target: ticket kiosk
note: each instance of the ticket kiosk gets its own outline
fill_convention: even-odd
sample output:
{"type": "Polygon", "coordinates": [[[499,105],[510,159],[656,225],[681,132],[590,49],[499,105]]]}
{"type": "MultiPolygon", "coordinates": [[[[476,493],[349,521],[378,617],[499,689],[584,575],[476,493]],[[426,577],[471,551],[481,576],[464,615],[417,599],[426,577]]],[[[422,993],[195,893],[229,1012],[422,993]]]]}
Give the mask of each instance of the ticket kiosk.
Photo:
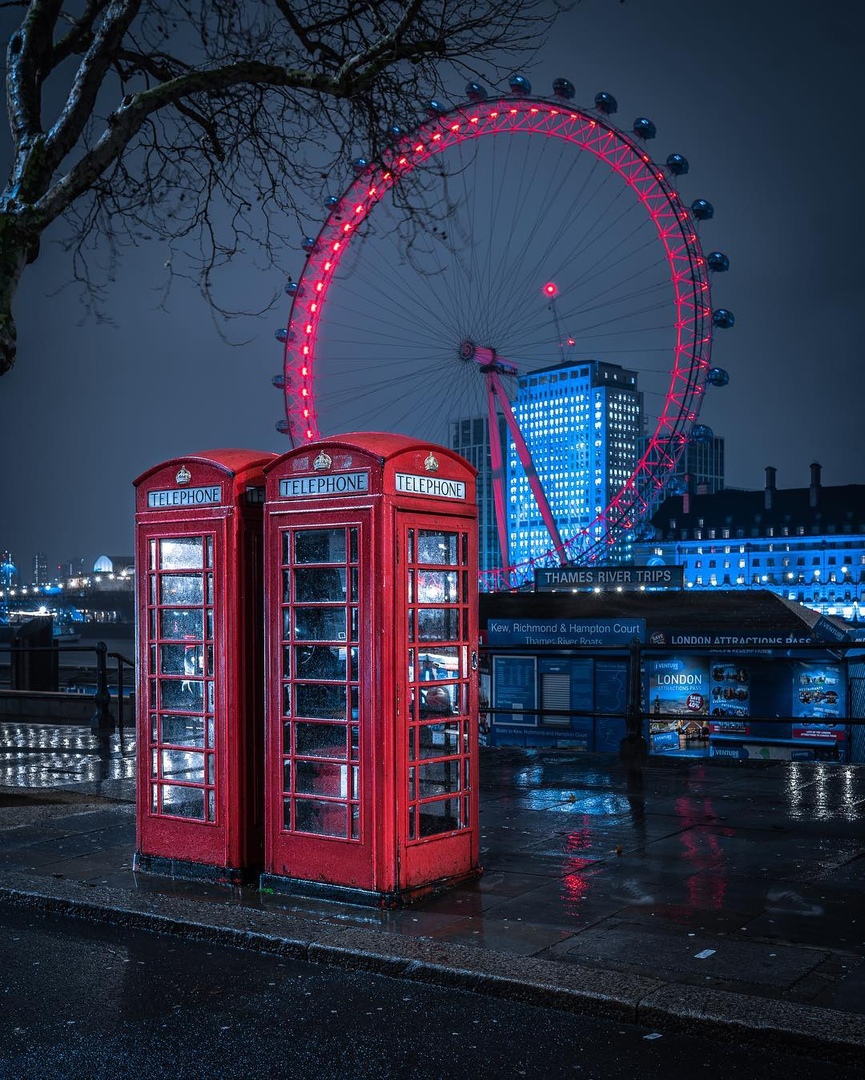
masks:
{"type": "Polygon", "coordinates": [[[264,491],[263,466],[276,455],[228,448],[189,456],[159,464],[136,479],[137,701],[138,782],[136,870],[238,884],[259,874],[263,857],[262,526],[264,491]]]}
{"type": "Polygon", "coordinates": [[[477,705],[477,521],[474,467],[450,450],[393,434],[349,434],[292,450],[267,466],[265,521],[266,636],[265,863],[262,885],[283,891],[309,892],[383,905],[400,903],[478,872],[477,705]]]}

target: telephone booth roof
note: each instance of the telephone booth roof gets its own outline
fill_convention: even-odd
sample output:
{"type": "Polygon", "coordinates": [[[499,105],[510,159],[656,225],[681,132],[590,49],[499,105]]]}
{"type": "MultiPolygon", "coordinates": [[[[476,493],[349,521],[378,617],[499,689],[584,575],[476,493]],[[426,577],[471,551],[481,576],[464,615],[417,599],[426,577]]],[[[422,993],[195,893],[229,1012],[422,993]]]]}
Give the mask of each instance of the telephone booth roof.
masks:
{"type": "Polygon", "coordinates": [[[378,459],[381,464],[399,455],[413,451],[429,452],[433,448],[438,455],[448,458],[456,464],[465,468],[471,476],[477,476],[477,469],[459,454],[440,444],[395,433],[381,432],[351,432],[321,439],[316,442],[297,447],[274,459],[265,466],[263,472],[267,475],[282,462],[293,456],[309,452],[311,447],[318,448],[322,446],[360,451],[378,459]]]}
{"type": "Polygon", "coordinates": [[[233,448],[202,451],[165,460],[151,467],[133,481],[133,486],[137,488],[150,477],[164,469],[191,463],[210,466],[232,477],[260,468],[266,463],[271,462],[277,457],[276,453],[233,448]]]}

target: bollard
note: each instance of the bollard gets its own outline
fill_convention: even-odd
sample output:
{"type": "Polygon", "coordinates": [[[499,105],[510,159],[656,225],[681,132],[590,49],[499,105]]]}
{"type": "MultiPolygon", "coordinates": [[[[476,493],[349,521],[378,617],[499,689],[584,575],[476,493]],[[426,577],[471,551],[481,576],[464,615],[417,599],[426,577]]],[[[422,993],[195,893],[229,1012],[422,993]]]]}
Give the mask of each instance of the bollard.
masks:
{"type": "Polygon", "coordinates": [[[100,641],[95,646],[97,662],[97,690],[95,696],[95,708],[91,723],[91,729],[100,734],[109,734],[114,732],[114,717],[110,708],[110,696],[107,673],[107,647],[105,643],[100,641]]]}

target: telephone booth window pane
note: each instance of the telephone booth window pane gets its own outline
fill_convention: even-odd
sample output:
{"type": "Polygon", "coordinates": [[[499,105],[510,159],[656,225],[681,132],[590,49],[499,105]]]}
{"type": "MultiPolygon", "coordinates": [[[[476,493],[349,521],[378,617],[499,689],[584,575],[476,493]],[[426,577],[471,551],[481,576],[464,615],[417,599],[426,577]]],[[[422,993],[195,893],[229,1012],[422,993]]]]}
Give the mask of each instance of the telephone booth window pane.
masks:
{"type": "Polygon", "coordinates": [[[418,640],[425,641],[447,641],[460,640],[460,613],[458,609],[440,608],[422,608],[417,611],[418,634],[418,640]]]}
{"type": "Polygon", "coordinates": [[[282,674],[284,678],[290,678],[292,669],[291,662],[291,649],[288,647],[284,647],[282,651],[283,653],[283,667],[282,674]]]}
{"type": "Polygon", "coordinates": [[[297,683],[296,687],[297,707],[297,715],[304,717],[317,717],[329,719],[345,719],[347,702],[346,693],[346,688],[342,686],[325,684],[311,684],[297,683]]]}
{"type": "Polygon", "coordinates": [[[295,829],[300,832],[336,837],[347,837],[347,808],[345,804],[337,801],[321,801],[299,798],[295,802],[295,829]]]}
{"type": "Polygon", "coordinates": [[[214,543],[213,536],[209,535],[206,538],[206,565],[208,568],[212,568],[214,564],[214,543]]]}
{"type": "Polygon", "coordinates": [[[346,641],[346,612],[344,607],[334,608],[322,608],[294,607],[294,637],[298,640],[323,641],[346,641]]]}
{"type": "Polygon", "coordinates": [[[164,605],[200,605],[204,602],[202,578],[200,574],[193,575],[167,574],[161,576],[161,591],[160,602],[164,605]]]}
{"type": "Polygon", "coordinates": [[[204,783],[204,755],[183,750],[162,750],[161,755],[161,777],[166,778],[180,779],[193,783],[204,783]]]}
{"type": "Polygon", "coordinates": [[[457,533],[422,530],[418,530],[417,539],[417,564],[457,565],[457,533]]]}
{"type": "Polygon", "coordinates": [[[337,529],[297,530],[295,534],[294,560],[295,564],[312,563],[346,563],[346,537],[344,528],[337,529]]]}
{"type": "Polygon", "coordinates": [[[346,759],[346,726],[342,724],[326,724],[297,722],[295,726],[295,736],[296,742],[295,751],[298,756],[317,757],[336,759],[346,759]]]}
{"type": "Polygon", "coordinates": [[[354,563],[358,562],[358,528],[349,528],[350,552],[350,562],[354,563]]]}
{"type": "Polygon", "coordinates": [[[194,711],[201,711],[203,704],[203,695],[204,683],[172,679],[160,679],[160,706],[164,709],[174,709],[194,711]]]}
{"type": "Polygon", "coordinates": [[[216,821],[216,813],[215,790],[211,789],[207,791],[207,820],[212,821],[216,821]]]}
{"type": "Polygon", "coordinates": [[[346,765],[314,761],[295,761],[294,789],[295,793],[329,796],[344,799],[348,796],[346,765]]]}
{"type": "Polygon", "coordinates": [[[160,541],[160,549],[159,570],[194,569],[203,569],[203,542],[201,537],[185,537],[181,538],[164,539],[160,541]]]}
{"type": "Polygon", "coordinates": [[[345,568],[329,567],[325,568],[295,568],[293,575],[295,586],[295,600],[299,602],[343,602],[346,598],[346,578],[347,572],[345,568]]]}
{"type": "Polygon", "coordinates": [[[201,717],[167,714],[162,714],[161,743],[169,745],[192,747],[204,747],[204,722],[201,717]]]}
{"type": "Polygon", "coordinates": [[[205,820],[203,791],[199,788],[168,784],[164,784],[161,788],[162,792],[162,814],[198,820],[205,820]]]}
{"type": "Polygon", "coordinates": [[[292,716],[292,709],[291,705],[292,695],[292,687],[290,683],[288,683],[283,686],[283,715],[288,716],[292,716]]]}
{"type": "Polygon", "coordinates": [[[160,628],[161,632],[159,636],[164,640],[184,641],[190,639],[202,639],[204,623],[201,609],[166,608],[160,611],[161,624],[160,628]]]}
{"type": "Polygon", "coordinates": [[[351,725],[351,760],[355,761],[359,760],[359,729],[358,725],[351,725]]]}
{"type": "Polygon", "coordinates": [[[420,821],[420,827],[419,834],[421,838],[452,831],[465,827],[460,815],[460,799],[446,799],[421,804],[419,817],[420,821]]]}
{"type": "Polygon", "coordinates": [[[359,639],[359,610],[354,606],[350,611],[351,634],[350,639],[351,642],[357,642],[359,639]]]}

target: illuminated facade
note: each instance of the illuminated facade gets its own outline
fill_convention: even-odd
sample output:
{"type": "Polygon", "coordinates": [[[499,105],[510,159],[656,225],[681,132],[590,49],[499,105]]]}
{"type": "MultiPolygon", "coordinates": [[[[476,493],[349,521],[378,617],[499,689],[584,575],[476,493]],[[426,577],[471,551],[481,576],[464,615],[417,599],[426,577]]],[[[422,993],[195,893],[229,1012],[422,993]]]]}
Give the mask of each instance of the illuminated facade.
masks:
{"type": "MultiPolygon", "coordinates": [[[[612,364],[588,360],[555,365],[520,377],[513,410],[563,540],[582,532],[609,503],[632,474],[643,426],[643,403],[636,372],[612,364]]],[[[549,551],[551,543],[513,444],[510,440],[506,459],[508,512],[509,563],[518,564],[549,551]]]]}
{"type": "Polygon", "coordinates": [[[811,486],[784,490],[776,488],[774,468],[767,468],[764,490],[726,490],[713,494],[688,494],[667,499],[653,518],[656,539],[634,545],[634,562],[683,566],[686,590],[769,590],[786,600],[796,601],[824,615],[831,615],[859,625],[865,613],[865,485],[822,487],[820,465],[811,465],[811,486]]]}
{"type": "MultiPolygon", "coordinates": [[[[490,457],[489,428],[488,418],[484,416],[464,419],[451,423],[449,444],[451,448],[469,461],[478,469],[477,484],[479,567],[481,573],[497,570],[502,567],[495,514],[490,457]]],[[[506,453],[506,425],[503,417],[498,417],[498,434],[503,459],[506,453]]]]}

